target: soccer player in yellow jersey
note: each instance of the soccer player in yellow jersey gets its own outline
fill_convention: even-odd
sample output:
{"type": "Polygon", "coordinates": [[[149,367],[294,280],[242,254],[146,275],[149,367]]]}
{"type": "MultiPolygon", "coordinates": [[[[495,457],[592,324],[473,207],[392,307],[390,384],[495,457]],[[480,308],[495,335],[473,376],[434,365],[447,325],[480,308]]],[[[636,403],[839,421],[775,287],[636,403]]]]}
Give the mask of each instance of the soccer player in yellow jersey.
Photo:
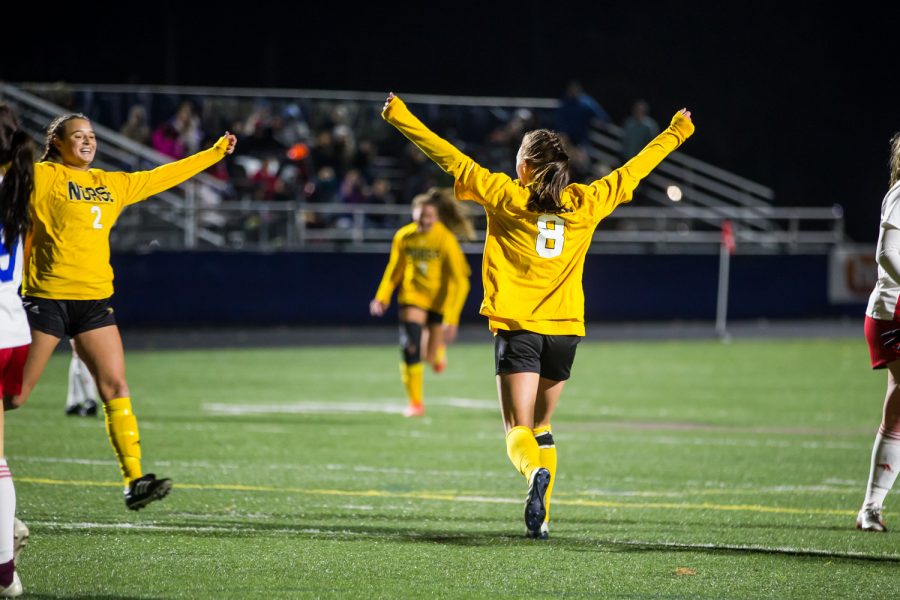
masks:
{"type": "Polygon", "coordinates": [[[6,402],[8,409],[22,405],[28,398],[62,336],[73,337],[77,351],[95,378],[104,407],[108,434],[125,482],[125,505],[136,511],[168,494],[172,486],[171,480],[142,473],[140,440],[125,373],[124,350],[109,298],[113,295],[113,272],[110,264],[109,231],[124,208],[177,185],[232,153],[237,139],[227,132],[209,149],[149,171],[131,173],[106,171],[90,168],[96,154],[96,138],[90,122],[84,115],[70,114],[55,119],[48,128],[42,160],[34,165],[34,190],[31,197],[32,230],[26,244],[26,261],[22,289],[33,340],[25,366],[21,393],[6,402]]]}
{"type": "Polygon", "coordinates": [[[389,261],[375,297],[370,303],[370,314],[381,317],[389,305],[394,290],[399,287],[400,343],[403,359],[400,364],[401,378],[407,392],[408,406],[403,415],[408,417],[424,415],[422,347],[426,349],[425,358],[439,374],[446,366],[446,342],[452,342],[456,335],[460,314],[470,288],[470,269],[453,231],[471,240],[474,233],[471,223],[462,212],[451,191],[434,188],[413,199],[413,222],[401,228],[394,237],[389,261]]]}
{"type": "Polygon", "coordinates": [[[389,94],[382,115],[455,180],[455,197],[476,202],[485,208],[488,223],[482,266],[484,294],[481,310],[495,335],[495,360],[498,388],[509,459],[528,482],[525,510],[526,536],[546,540],[549,529],[549,503],[558,462],[551,430],[551,419],[573,364],[576,347],[584,333],[583,264],[597,224],[620,204],[631,200],[636,185],[695,131],[689,110],[683,109],[675,114],[668,128],[623,166],[589,185],[569,183],[569,158],[556,132],[541,129],[526,133],[516,156],[516,179],[488,171],[423,125],[399,98],[389,94]]]}

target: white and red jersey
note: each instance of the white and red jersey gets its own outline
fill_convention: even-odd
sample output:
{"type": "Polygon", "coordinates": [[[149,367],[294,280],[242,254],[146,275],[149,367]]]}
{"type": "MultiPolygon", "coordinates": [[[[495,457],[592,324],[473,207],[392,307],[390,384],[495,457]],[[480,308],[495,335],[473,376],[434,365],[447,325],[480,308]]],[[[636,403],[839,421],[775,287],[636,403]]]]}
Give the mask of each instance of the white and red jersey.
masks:
{"type": "MultiPolygon", "coordinates": [[[[23,249],[20,237],[14,245],[11,253],[7,252],[4,245],[0,245],[0,348],[11,348],[26,345],[31,342],[30,330],[26,314],[18,291],[22,281],[23,257],[23,249]]],[[[0,229],[0,242],[3,242],[3,233],[0,229]]]]}
{"type": "MultiPolygon", "coordinates": [[[[878,268],[878,278],[869,300],[866,315],[878,320],[900,320],[900,313],[898,313],[898,297],[900,297],[900,282],[894,280],[879,263],[878,268]]],[[[883,249],[884,235],[887,229],[900,229],[900,181],[887,192],[882,203],[879,236],[876,252],[876,257],[881,255],[883,249]]]]}

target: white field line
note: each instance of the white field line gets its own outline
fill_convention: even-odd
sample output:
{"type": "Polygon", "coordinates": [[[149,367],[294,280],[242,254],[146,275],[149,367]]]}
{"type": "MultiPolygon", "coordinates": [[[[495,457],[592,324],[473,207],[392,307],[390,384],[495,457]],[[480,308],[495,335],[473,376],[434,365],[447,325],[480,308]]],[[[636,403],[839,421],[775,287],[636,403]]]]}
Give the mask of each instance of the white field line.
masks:
{"type": "MultiPolygon", "coordinates": [[[[204,411],[218,415],[255,415],[278,414],[358,414],[375,413],[400,414],[406,409],[406,404],[396,404],[396,398],[387,398],[368,401],[340,402],[326,402],[306,401],[289,403],[267,404],[204,403],[202,407],[204,411]]],[[[464,409],[497,411],[497,401],[493,402],[479,399],[452,397],[444,398],[428,398],[427,404],[448,406],[464,409]]]]}
{"type": "MultiPolygon", "coordinates": [[[[67,523],[55,521],[29,521],[30,525],[54,531],[98,531],[121,532],[128,531],[141,532],[143,531],[198,534],[209,533],[245,533],[271,535],[292,535],[303,534],[330,537],[373,537],[369,533],[337,529],[333,530],[316,528],[280,528],[272,529],[257,527],[251,524],[238,526],[196,525],[163,525],[148,523],[105,523],[83,522],[67,523]]],[[[854,551],[836,551],[805,547],[781,546],[769,547],[756,544],[734,544],[688,543],[626,539],[613,539],[596,539],[597,544],[601,546],[605,544],[685,550],[722,550],[726,551],[819,556],[823,557],[870,560],[900,560],[900,553],[879,554],[875,555],[854,551]]],[[[379,537],[398,537],[402,532],[392,534],[379,534],[379,537]]]]}

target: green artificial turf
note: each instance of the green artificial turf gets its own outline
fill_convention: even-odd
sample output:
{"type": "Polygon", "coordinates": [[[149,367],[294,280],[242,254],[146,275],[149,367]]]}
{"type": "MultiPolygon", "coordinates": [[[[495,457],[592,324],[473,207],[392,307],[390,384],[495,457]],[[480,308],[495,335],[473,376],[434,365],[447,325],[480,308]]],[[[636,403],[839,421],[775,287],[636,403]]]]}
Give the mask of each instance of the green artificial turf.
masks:
{"type": "MultiPolygon", "coordinates": [[[[56,354],[27,406],[6,416],[6,450],[18,493],[18,514],[32,530],[18,569],[29,598],[861,598],[896,593],[900,552],[896,534],[857,533],[853,523],[864,492],[873,437],[879,421],[886,375],[871,371],[863,339],[708,342],[582,343],[553,425],[560,466],[552,503],[551,540],[525,540],[521,506],[527,484],[508,462],[497,405],[491,343],[452,345],[445,374],[426,373],[426,418],[405,420],[396,347],[359,347],[128,352],[128,375],[141,432],[145,471],[175,479],[172,495],[137,513],[125,510],[118,471],[102,420],[64,416],[67,354],[56,354]]],[[[887,523],[896,523],[888,496],[887,523]]]]}

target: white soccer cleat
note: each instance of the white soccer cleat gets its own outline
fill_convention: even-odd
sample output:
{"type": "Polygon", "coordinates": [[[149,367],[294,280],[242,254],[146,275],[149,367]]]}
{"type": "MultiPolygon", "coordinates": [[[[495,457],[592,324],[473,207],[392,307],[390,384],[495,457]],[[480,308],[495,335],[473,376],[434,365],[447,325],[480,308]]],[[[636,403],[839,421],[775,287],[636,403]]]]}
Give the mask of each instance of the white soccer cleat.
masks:
{"type": "Polygon", "coordinates": [[[872,503],[868,503],[863,505],[857,516],[856,525],[857,529],[864,531],[881,532],[888,532],[882,516],[882,506],[872,503]]]}
{"type": "Polygon", "coordinates": [[[14,563],[18,564],[18,558],[20,553],[27,543],[29,536],[29,529],[20,519],[16,518],[14,520],[14,563]]]}
{"type": "Polygon", "coordinates": [[[14,572],[13,576],[13,580],[10,585],[4,588],[0,589],[0,598],[9,598],[18,597],[23,594],[23,588],[17,572],[14,572]]]}

